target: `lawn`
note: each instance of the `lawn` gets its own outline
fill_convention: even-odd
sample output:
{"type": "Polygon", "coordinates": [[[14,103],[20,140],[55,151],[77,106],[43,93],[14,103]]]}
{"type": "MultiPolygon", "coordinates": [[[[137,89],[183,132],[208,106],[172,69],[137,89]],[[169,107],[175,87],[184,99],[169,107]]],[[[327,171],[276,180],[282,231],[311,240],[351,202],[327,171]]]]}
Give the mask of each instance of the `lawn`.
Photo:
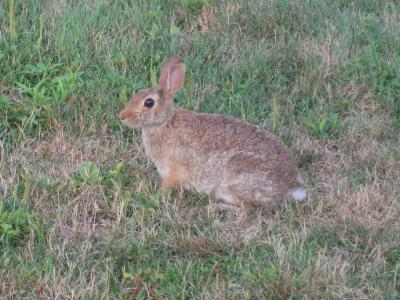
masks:
{"type": "Polygon", "coordinates": [[[166,0],[87,0],[4,0],[0,7],[0,299],[345,299],[400,299],[400,2],[393,0],[296,0],[166,0]],[[164,196],[158,191],[160,180],[154,167],[146,158],[142,147],[140,131],[134,131],[120,124],[118,115],[134,91],[156,84],[163,61],[172,54],[179,54],[187,66],[185,87],[175,98],[176,106],[196,111],[226,114],[269,128],[290,147],[311,192],[308,201],[300,205],[289,203],[275,210],[254,213],[241,225],[233,213],[220,211],[208,214],[205,206],[213,200],[198,194],[173,191],[164,196]]]}

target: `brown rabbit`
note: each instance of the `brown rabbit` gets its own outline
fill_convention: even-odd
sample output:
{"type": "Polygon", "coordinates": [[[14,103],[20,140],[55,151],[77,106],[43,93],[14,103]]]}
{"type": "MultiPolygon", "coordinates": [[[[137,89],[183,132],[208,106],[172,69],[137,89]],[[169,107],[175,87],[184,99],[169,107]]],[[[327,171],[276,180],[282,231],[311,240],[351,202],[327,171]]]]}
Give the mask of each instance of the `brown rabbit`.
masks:
{"type": "Polygon", "coordinates": [[[221,115],[194,112],[174,107],[173,96],[184,86],[185,66],[178,57],[171,57],[166,62],[161,72],[159,85],[135,93],[129,103],[120,113],[121,122],[131,128],[142,128],[142,136],[146,154],[155,164],[162,179],[162,190],[181,187],[214,196],[220,203],[216,207],[236,209],[240,208],[269,207],[280,202],[288,196],[297,201],[306,200],[307,192],[302,182],[297,167],[287,147],[270,131],[244,121],[221,115]]]}

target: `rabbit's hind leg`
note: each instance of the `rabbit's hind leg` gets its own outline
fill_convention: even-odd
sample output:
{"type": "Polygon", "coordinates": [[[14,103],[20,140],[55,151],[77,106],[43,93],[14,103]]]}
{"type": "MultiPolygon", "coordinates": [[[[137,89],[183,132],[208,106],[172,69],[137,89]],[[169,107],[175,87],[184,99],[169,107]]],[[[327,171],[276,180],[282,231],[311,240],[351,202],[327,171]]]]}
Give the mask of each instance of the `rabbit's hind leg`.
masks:
{"type": "Polygon", "coordinates": [[[237,212],[241,210],[240,202],[236,197],[228,188],[220,186],[219,186],[215,188],[213,192],[212,191],[213,197],[218,201],[215,203],[210,203],[207,207],[208,212],[213,211],[217,209],[229,210],[232,211],[237,212]]]}
{"type": "Polygon", "coordinates": [[[241,202],[240,200],[235,193],[231,191],[232,190],[225,186],[218,186],[213,192],[214,197],[218,200],[226,205],[229,205],[237,208],[241,207],[241,202]]]}
{"type": "Polygon", "coordinates": [[[226,208],[232,207],[231,211],[232,209],[233,211],[233,207],[239,212],[243,212],[251,213],[254,209],[253,205],[249,202],[243,194],[238,192],[235,187],[231,186],[220,186],[214,190],[214,197],[221,202],[224,206],[226,208]]]}
{"type": "Polygon", "coordinates": [[[214,190],[213,195],[218,201],[215,203],[211,203],[207,205],[207,210],[208,214],[215,211],[215,210],[220,209],[226,211],[230,211],[234,213],[238,218],[238,224],[243,223],[247,215],[247,211],[243,209],[240,199],[237,198],[235,194],[230,191],[227,187],[219,187],[214,190]]]}
{"type": "Polygon", "coordinates": [[[215,209],[228,210],[234,212],[238,218],[237,220],[237,224],[241,224],[246,221],[247,216],[255,210],[254,206],[249,205],[248,201],[244,201],[238,193],[237,193],[231,188],[227,186],[219,186],[214,190],[213,194],[217,201],[216,203],[212,203],[207,206],[208,213],[217,210],[215,209]]]}

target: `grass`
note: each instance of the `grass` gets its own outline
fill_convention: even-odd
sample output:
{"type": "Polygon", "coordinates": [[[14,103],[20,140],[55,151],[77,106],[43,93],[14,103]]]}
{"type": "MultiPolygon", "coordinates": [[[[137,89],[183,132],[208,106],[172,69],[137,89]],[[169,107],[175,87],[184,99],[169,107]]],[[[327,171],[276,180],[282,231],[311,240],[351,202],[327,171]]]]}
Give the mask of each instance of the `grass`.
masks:
{"type": "Polygon", "coordinates": [[[145,299],[248,299],[351,298],[392,299],[400,297],[400,137],[400,7],[397,1],[238,1],[234,0],[116,1],[10,1],[0,3],[0,279],[0,299],[36,298],[145,299]],[[310,200],[302,206],[292,205],[250,216],[245,225],[237,226],[235,216],[222,212],[208,215],[205,209],[209,199],[200,195],[173,191],[165,197],[158,193],[159,179],[154,168],[145,158],[139,133],[120,125],[118,114],[134,90],[149,86],[157,80],[159,69],[165,58],[179,52],[187,66],[187,79],[184,90],[176,97],[176,105],[197,111],[227,114],[273,129],[291,148],[311,190],[310,200]]]}

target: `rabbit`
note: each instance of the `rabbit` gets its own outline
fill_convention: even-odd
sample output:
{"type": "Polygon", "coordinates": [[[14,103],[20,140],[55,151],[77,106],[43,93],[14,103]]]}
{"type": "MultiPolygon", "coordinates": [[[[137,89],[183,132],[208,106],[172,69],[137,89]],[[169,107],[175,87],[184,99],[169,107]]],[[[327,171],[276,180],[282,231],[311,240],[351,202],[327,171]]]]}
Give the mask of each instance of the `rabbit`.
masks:
{"type": "Polygon", "coordinates": [[[174,108],[173,96],[184,86],[185,66],[177,55],[166,60],[162,69],[158,85],[135,93],[127,105],[120,113],[120,119],[123,124],[131,128],[141,128],[143,143],[146,155],[153,161],[162,179],[161,192],[171,188],[181,188],[205,194],[215,198],[218,202],[210,204],[223,209],[237,209],[244,211],[260,208],[273,207],[286,199],[304,201],[307,197],[307,191],[295,162],[285,144],[270,131],[244,121],[223,115],[193,112],[188,110],[174,108]]]}

